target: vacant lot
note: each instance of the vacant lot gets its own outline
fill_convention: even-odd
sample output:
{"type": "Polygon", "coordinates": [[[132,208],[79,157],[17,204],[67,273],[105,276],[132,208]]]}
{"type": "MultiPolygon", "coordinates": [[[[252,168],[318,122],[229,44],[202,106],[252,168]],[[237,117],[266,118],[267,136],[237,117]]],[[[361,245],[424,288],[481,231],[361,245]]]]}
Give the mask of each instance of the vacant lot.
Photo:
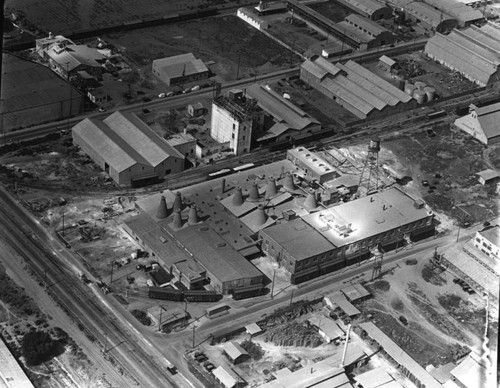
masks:
{"type": "Polygon", "coordinates": [[[334,1],[330,0],[330,1],[308,4],[307,6],[323,15],[334,22],[339,22],[343,21],[346,17],[352,13],[352,11],[345,7],[334,1]]]}
{"type": "Polygon", "coordinates": [[[213,6],[235,6],[255,2],[247,0],[173,0],[143,0],[139,1],[109,0],[104,2],[99,0],[5,0],[5,14],[7,15],[13,12],[24,15],[29,24],[46,33],[50,31],[59,34],[68,34],[75,31],[116,25],[131,21],[158,18],[164,16],[201,9],[213,6]]]}
{"type": "Polygon", "coordinates": [[[115,33],[102,37],[119,47],[123,47],[127,56],[147,75],[151,73],[151,64],[154,59],[167,57],[184,53],[191,52],[197,57],[208,63],[211,70],[223,80],[232,80],[298,65],[300,58],[235,16],[225,16],[192,21],[131,31],[124,33],[115,33]]]}

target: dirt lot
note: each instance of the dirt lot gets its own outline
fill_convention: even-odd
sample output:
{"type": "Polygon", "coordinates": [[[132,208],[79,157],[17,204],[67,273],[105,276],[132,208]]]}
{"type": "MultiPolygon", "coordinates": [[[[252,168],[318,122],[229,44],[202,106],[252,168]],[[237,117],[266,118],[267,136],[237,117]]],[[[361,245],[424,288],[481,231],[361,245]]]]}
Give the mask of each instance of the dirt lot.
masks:
{"type": "Polygon", "coordinates": [[[466,350],[465,346],[480,350],[483,326],[485,321],[484,301],[475,295],[471,296],[466,293],[456,284],[452,282],[453,276],[449,273],[436,273],[430,270],[428,257],[412,261],[408,261],[376,281],[365,285],[373,292],[374,298],[363,302],[360,309],[366,314],[371,314],[375,323],[418,362],[424,366],[429,364],[438,365],[456,361],[466,350]],[[407,325],[402,321],[407,319],[407,325]]]}
{"type": "Polygon", "coordinates": [[[487,148],[455,128],[451,128],[449,123],[453,118],[428,128],[434,130],[435,136],[431,137],[425,129],[383,142],[383,147],[389,149],[406,169],[406,175],[413,179],[406,185],[411,189],[417,189],[422,195],[424,199],[432,208],[456,219],[473,222],[484,222],[498,214],[498,205],[494,191],[494,187],[480,185],[474,174],[488,168],[499,168],[497,157],[499,146],[492,146],[487,148]]]}
{"type": "MultiPolygon", "coordinates": [[[[459,73],[448,69],[436,62],[425,57],[421,51],[390,57],[403,67],[399,72],[402,78],[414,82],[418,81],[423,82],[436,89],[436,95],[440,97],[444,97],[470,90],[477,89],[477,85],[463,77],[459,73]]],[[[394,78],[389,72],[385,71],[378,66],[378,62],[373,62],[369,63],[364,63],[363,66],[388,81],[394,82],[394,78]]]]}
{"type": "MultiPolygon", "coordinates": [[[[151,28],[147,28],[121,33],[113,33],[102,37],[116,46],[125,48],[127,57],[140,68],[148,79],[151,69],[151,60],[190,52],[207,63],[214,62],[208,67],[223,80],[227,81],[250,76],[297,65],[300,58],[235,16],[225,16],[204,19],[151,28]]],[[[152,77],[150,82],[156,82],[152,77]]]]}
{"type": "Polygon", "coordinates": [[[157,18],[161,16],[191,11],[211,6],[221,6],[242,5],[255,2],[247,0],[171,0],[167,1],[159,0],[144,0],[137,2],[129,2],[122,0],[112,0],[104,2],[97,0],[51,0],[47,1],[35,0],[6,0],[5,5],[6,16],[12,12],[23,13],[31,25],[46,33],[50,31],[59,34],[66,34],[78,30],[96,28],[119,24],[129,21],[157,18]]]}

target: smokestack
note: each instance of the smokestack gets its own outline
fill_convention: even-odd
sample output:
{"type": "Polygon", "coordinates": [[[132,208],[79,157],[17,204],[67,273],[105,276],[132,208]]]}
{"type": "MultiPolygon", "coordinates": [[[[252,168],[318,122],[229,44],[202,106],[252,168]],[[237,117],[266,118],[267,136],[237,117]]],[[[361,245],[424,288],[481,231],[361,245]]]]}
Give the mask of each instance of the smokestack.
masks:
{"type": "Polygon", "coordinates": [[[249,200],[253,201],[257,201],[260,199],[258,189],[257,183],[255,182],[253,182],[251,187],[249,191],[249,200]]]}
{"type": "Polygon", "coordinates": [[[235,193],[233,194],[232,201],[233,206],[241,206],[243,203],[243,198],[242,191],[241,187],[238,186],[236,189],[235,193]]]}
{"type": "Polygon", "coordinates": [[[222,178],[221,185],[221,193],[223,194],[225,192],[225,188],[226,180],[225,178],[222,178]]]}
{"type": "Polygon", "coordinates": [[[317,207],[317,203],[315,193],[316,192],[312,189],[310,189],[308,194],[306,198],[303,206],[309,209],[313,209],[317,207]]]}
{"type": "Polygon", "coordinates": [[[181,193],[178,191],[176,194],[173,205],[173,211],[182,210],[183,206],[182,197],[181,198],[181,193]]]}
{"type": "Polygon", "coordinates": [[[293,191],[296,189],[293,179],[293,177],[290,172],[288,172],[285,174],[284,183],[283,185],[286,190],[293,191]]]}
{"type": "Polygon", "coordinates": [[[259,203],[256,216],[256,224],[260,226],[261,225],[262,225],[266,222],[268,217],[264,210],[264,205],[259,203]]]}
{"type": "Polygon", "coordinates": [[[165,196],[162,195],[160,201],[156,216],[157,218],[162,219],[166,218],[168,216],[168,212],[165,196]]]}
{"type": "Polygon", "coordinates": [[[350,332],[351,328],[351,324],[349,324],[347,328],[345,344],[343,352],[342,359],[340,365],[340,367],[344,367],[345,357],[346,359],[347,350],[349,339],[350,332]]]}
{"type": "Polygon", "coordinates": [[[188,220],[188,224],[192,225],[197,223],[199,222],[196,205],[194,203],[189,210],[188,220]]]}
{"type": "Polygon", "coordinates": [[[274,177],[270,177],[266,188],[266,198],[271,198],[275,196],[276,196],[277,193],[275,179],[274,177]]]}
{"type": "Polygon", "coordinates": [[[179,210],[175,210],[174,213],[173,224],[174,228],[180,229],[181,227],[182,229],[183,223],[181,213],[181,211],[179,210]]]}

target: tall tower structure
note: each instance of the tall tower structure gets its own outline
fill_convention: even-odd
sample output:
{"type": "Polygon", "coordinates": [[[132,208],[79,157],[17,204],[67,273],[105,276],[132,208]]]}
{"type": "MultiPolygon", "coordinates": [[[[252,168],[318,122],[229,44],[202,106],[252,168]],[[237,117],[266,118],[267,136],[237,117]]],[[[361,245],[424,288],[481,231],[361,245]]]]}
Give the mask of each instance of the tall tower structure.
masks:
{"type": "Polygon", "coordinates": [[[378,166],[378,154],[380,150],[380,139],[375,137],[376,138],[371,139],[369,144],[367,157],[365,159],[359,183],[358,188],[358,197],[363,197],[378,190],[379,183],[378,166]]]}

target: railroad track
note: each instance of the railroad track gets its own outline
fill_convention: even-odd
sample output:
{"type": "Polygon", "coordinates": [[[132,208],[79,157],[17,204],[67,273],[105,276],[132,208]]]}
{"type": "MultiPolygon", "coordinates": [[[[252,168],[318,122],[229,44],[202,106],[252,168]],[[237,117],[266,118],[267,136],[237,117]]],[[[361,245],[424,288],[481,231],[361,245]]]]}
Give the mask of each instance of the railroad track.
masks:
{"type": "Polygon", "coordinates": [[[143,387],[176,387],[175,383],[171,382],[161,366],[151,360],[151,355],[144,351],[142,347],[131,340],[134,336],[111,316],[107,312],[87,286],[80,282],[72,272],[70,267],[57,258],[55,254],[47,249],[41,240],[25,222],[13,210],[17,205],[0,189],[0,216],[3,220],[5,227],[0,233],[3,239],[17,251],[28,266],[31,272],[41,283],[45,283],[47,290],[56,303],[70,316],[89,339],[96,342],[103,348],[109,344],[109,348],[103,353],[103,363],[112,358],[128,375],[128,379],[123,378],[123,382],[127,387],[132,380],[136,385],[143,387]]]}

